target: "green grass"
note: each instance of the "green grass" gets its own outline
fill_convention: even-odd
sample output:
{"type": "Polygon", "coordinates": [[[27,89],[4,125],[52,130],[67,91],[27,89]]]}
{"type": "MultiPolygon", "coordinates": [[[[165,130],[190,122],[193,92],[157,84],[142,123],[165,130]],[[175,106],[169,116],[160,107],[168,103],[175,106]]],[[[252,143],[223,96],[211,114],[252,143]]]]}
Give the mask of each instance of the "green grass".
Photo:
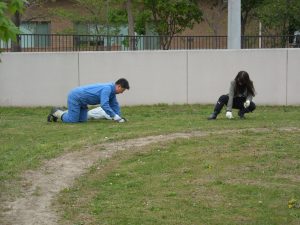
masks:
{"type": "Polygon", "coordinates": [[[91,169],[89,173],[79,179],[73,188],[65,190],[60,196],[59,201],[65,213],[62,225],[67,221],[76,222],[80,221],[85,224],[200,224],[300,224],[300,209],[288,209],[288,201],[293,198],[300,199],[300,182],[299,177],[300,169],[299,142],[300,131],[291,133],[281,132],[243,132],[238,135],[232,135],[229,142],[227,135],[217,135],[187,140],[177,140],[164,145],[155,145],[131,154],[125,153],[120,154],[110,161],[100,163],[91,169]],[[101,171],[97,170],[100,166],[105,167],[101,171]]]}
{"type": "Polygon", "coordinates": [[[61,193],[57,206],[62,212],[62,224],[300,224],[300,209],[288,209],[287,202],[293,198],[300,199],[300,184],[299,180],[300,164],[299,154],[300,138],[299,130],[285,132],[277,129],[284,127],[300,128],[300,107],[267,107],[259,106],[255,112],[248,115],[246,120],[235,119],[230,121],[225,118],[223,112],[215,122],[205,120],[214,106],[198,105],[162,105],[123,107],[123,114],[130,121],[124,125],[108,121],[93,121],[81,124],[46,123],[46,117],[50,108],[0,108],[0,186],[2,195],[14,194],[18,188],[8,190],[6,184],[17,181],[23,170],[37,169],[45,159],[53,158],[70,151],[75,151],[107,141],[115,141],[146,136],[180,132],[203,131],[208,132],[252,128],[268,128],[263,132],[246,131],[227,135],[222,134],[184,140],[179,139],[172,142],[161,144],[154,144],[132,152],[123,152],[108,160],[100,162],[70,188],[61,193]]]}

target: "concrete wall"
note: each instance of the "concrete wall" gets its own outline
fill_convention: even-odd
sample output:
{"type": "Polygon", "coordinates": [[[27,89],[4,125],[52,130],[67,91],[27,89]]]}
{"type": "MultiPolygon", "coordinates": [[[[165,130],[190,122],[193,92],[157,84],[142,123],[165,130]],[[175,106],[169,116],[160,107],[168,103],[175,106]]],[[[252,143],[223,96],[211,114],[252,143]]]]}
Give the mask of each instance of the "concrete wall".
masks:
{"type": "Polygon", "coordinates": [[[276,105],[300,105],[300,100],[297,89],[300,85],[300,49],[258,49],[254,50],[219,50],[163,51],[110,52],[82,52],[60,53],[4,53],[0,55],[2,61],[0,65],[0,106],[45,106],[54,105],[59,106],[66,105],[68,91],[77,86],[92,83],[114,81],[123,76],[130,81],[131,90],[117,97],[122,105],[153,104],[160,103],[177,104],[192,103],[215,103],[219,96],[228,92],[230,82],[240,70],[248,71],[257,91],[257,96],[253,99],[257,104],[276,105]]]}

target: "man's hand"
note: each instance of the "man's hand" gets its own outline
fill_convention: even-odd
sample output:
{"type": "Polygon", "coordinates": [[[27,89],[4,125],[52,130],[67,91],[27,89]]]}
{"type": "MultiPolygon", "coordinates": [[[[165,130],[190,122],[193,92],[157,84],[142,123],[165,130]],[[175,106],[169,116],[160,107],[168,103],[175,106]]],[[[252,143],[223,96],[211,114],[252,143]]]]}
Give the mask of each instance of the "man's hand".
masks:
{"type": "Polygon", "coordinates": [[[116,114],[113,118],[113,120],[118,122],[119,121],[122,119],[119,115],[116,114]]]}
{"type": "Polygon", "coordinates": [[[246,100],[244,103],[244,107],[247,108],[250,106],[250,100],[246,100]]]}
{"type": "Polygon", "coordinates": [[[114,121],[121,123],[128,121],[124,118],[121,118],[120,116],[116,114],[113,119],[114,119],[114,121]]]}
{"type": "Polygon", "coordinates": [[[126,120],[122,118],[122,119],[117,122],[121,123],[126,122],[126,120]]]}
{"type": "Polygon", "coordinates": [[[227,111],[226,113],[226,117],[229,119],[232,119],[233,117],[232,112],[231,111],[227,111]]]}

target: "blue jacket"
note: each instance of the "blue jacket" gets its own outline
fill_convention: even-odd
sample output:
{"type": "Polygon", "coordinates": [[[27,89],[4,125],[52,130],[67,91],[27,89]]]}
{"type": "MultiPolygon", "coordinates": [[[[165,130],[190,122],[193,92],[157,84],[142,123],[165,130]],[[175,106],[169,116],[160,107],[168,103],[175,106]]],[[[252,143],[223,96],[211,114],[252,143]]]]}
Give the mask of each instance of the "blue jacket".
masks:
{"type": "Polygon", "coordinates": [[[103,109],[106,113],[112,117],[113,117],[117,114],[121,116],[120,113],[120,109],[119,104],[116,97],[115,87],[115,83],[98,83],[94,84],[83,86],[78,87],[72,90],[69,95],[68,101],[72,101],[73,103],[77,103],[84,106],[89,105],[95,105],[100,104],[103,109]]]}

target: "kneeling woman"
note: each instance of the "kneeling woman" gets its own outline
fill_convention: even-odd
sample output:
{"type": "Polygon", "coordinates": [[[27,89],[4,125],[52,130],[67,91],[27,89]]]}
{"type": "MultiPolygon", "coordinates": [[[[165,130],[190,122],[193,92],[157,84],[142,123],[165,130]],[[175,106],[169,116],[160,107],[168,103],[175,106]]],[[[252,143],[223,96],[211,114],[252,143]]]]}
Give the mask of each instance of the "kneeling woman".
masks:
{"type": "Polygon", "coordinates": [[[255,89],[253,83],[250,79],[248,73],[244,71],[240,71],[237,75],[233,81],[231,81],[230,87],[229,94],[220,96],[216,105],[215,104],[214,112],[207,118],[210,120],[216,119],[218,115],[221,111],[224,105],[227,105],[226,117],[229,119],[233,118],[232,112],[232,108],[239,109],[238,115],[241,119],[245,119],[244,114],[254,111],[256,107],[252,99],[255,95],[255,89]]]}

